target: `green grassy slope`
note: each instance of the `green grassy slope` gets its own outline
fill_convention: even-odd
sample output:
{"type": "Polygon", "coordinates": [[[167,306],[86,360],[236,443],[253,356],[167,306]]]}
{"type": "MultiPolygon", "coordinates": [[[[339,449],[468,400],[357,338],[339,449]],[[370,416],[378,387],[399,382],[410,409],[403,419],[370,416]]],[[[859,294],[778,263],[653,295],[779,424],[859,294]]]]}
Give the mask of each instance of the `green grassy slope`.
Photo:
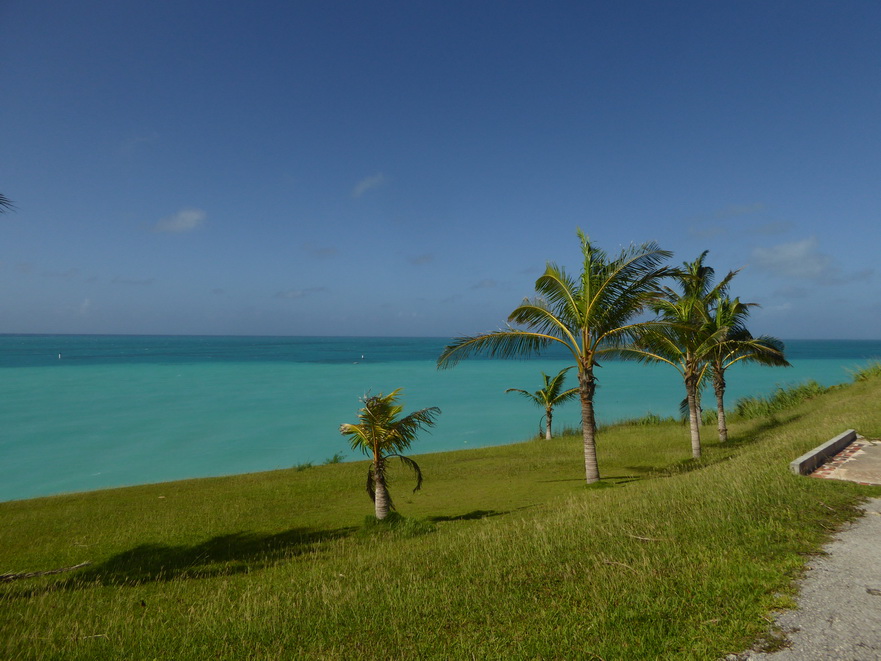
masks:
{"type": "MultiPolygon", "coordinates": [[[[709,440],[701,464],[691,462],[687,428],[673,423],[605,429],[600,439],[600,468],[605,480],[597,487],[584,487],[580,440],[574,437],[418,457],[427,479],[421,492],[410,493],[410,476],[402,470],[390,488],[401,515],[430,524],[363,531],[362,522],[373,508],[363,489],[366,467],[363,462],[213,479],[196,480],[0,504],[0,572],[22,572],[93,563],[73,573],[0,583],[0,658],[108,658],[204,659],[209,658],[492,658],[713,659],[745,648],[767,628],[767,611],[789,603],[787,595],[807,553],[814,552],[871,488],[790,475],[788,461],[847,428],[881,437],[880,378],[845,386],[766,419],[731,424],[732,441],[724,448],[709,440]]],[[[429,435],[416,447],[431,446],[429,435]]]]}

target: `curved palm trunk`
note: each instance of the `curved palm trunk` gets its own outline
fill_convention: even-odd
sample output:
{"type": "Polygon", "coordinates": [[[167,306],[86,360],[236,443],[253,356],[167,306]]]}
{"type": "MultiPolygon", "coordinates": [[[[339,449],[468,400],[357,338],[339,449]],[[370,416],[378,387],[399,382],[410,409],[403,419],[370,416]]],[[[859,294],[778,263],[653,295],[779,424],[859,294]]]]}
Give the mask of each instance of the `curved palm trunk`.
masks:
{"type": "Polygon", "coordinates": [[[717,367],[714,371],[714,389],[716,397],[717,407],[717,415],[719,439],[722,444],[728,441],[728,433],[725,415],[724,400],[724,393],[726,385],[723,371],[717,367]]]}
{"type": "Polygon", "coordinates": [[[374,460],[374,470],[373,475],[375,515],[378,520],[382,520],[387,517],[390,509],[391,503],[387,488],[384,470],[384,458],[377,455],[374,460]]]}
{"type": "Polygon", "coordinates": [[[551,440],[552,436],[552,407],[548,406],[546,409],[546,431],[545,436],[546,440],[551,440]]]}
{"type": "Polygon", "coordinates": [[[689,412],[689,418],[692,452],[693,458],[698,460],[701,456],[700,421],[700,413],[698,403],[697,387],[698,377],[695,368],[690,365],[687,370],[685,376],[685,383],[689,412]]]}
{"type": "Polygon", "coordinates": [[[596,450],[596,426],[593,402],[596,386],[591,365],[583,366],[579,371],[580,397],[581,401],[584,455],[586,482],[590,484],[598,482],[600,478],[596,450]]]}

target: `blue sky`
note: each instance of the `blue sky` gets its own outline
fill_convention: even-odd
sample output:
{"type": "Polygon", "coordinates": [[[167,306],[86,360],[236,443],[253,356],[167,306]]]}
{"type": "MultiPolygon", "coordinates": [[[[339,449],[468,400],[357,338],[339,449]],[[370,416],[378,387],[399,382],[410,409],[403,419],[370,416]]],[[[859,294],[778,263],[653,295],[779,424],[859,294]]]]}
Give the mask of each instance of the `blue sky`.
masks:
{"type": "Polygon", "coordinates": [[[731,293],[763,305],[753,313],[752,330],[785,338],[878,338],[881,307],[878,266],[881,198],[881,4],[874,2],[341,2],[177,2],[3,0],[0,7],[0,188],[17,209],[0,217],[0,332],[452,336],[495,329],[532,289],[547,260],[578,268],[577,226],[607,251],[653,239],[675,253],[673,263],[692,260],[704,249],[719,273],[742,267],[731,293]]]}

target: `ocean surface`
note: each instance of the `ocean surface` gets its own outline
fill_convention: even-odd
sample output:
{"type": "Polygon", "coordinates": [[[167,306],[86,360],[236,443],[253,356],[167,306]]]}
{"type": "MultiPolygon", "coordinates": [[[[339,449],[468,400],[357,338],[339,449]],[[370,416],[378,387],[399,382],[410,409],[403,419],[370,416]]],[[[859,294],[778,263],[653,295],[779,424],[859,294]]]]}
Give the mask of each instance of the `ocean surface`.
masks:
{"type": "MultiPolygon", "coordinates": [[[[569,364],[561,354],[520,361],[470,359],[449,370],[437,371],[434,362],[449,338],[391,338],[0,335],[0,501],[126,485],[285,468],[308,462],[318,464],[340,452],[348,460],[360,459],[337,430],[342,422],[356,422],[360,396],[401,388],[405,412],[433,405],[442,408],[436,427],[416,440],[412,454],[512,443],[535,436],[544,412],[507,388],[539,389],[542,371],[552,375],[569,364]]],[[[728,402],[813,379],[827,386],[851,380],[851,371],[881,357],[881,341],[790,341],[785,342],[791,369],[741,365],[728,371],[728,402]]],[[[677,415],[684,388],[677,372],[669,366],[609,361],[598,371],[597,416],[601,424],[647,414],[677,415]]],[[[556,410],[554,428],[579,425],[580,412],[577,400],[556,410]]],[[[572,373],[568,385],[577,385],[572,373]]]]}

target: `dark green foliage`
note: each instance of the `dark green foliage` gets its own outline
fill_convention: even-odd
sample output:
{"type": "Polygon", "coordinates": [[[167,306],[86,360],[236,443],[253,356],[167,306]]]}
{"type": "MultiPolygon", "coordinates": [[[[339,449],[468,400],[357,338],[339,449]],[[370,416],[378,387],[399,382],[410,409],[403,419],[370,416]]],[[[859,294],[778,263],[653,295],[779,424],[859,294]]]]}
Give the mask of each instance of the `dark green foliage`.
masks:
{"type": "Polygon", "coordinates": [[[767,397],[759,396],[739,399],[735,406],[734,415],[742,419],[753,419],[770,416],[781,411],[792,408],[800,403],[828,392],[830,389],[821,385],[814,380],[810,380],[805,383],[787,388],[778,387],[774,393],[767,397]]]}
{"type": "Polygon", "coordinates": [[[852,377],[854,382],[867,381],[881,376],[881,361],[875,361],[871,362],[867,365],[852,372],[852,377]]]}
{"type": "Polygon", "coordinates": [[[436,526],[430,522],[422,519],[405,517],[392,510],[384,519],[378,519],[374,516],[365,516],[360,532],[361,536],[372,536],[408,538],[415,537],[435,532],[436,526]]]}

